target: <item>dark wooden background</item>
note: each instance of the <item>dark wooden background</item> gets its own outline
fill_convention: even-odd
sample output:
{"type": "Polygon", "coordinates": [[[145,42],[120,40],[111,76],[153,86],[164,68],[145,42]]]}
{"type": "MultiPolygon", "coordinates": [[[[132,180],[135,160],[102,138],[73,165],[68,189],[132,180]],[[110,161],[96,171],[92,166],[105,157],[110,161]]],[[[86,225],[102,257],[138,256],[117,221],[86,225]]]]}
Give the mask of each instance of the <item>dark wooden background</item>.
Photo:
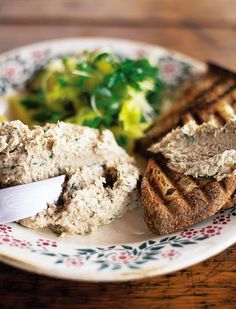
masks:
{"type": "MultiPolygon", "coordinates": [[[[94,36],[117,37],[144,41],[161,45],[177,50],[203,60],[211,60],[230,68],[236,70],[236,0],[201,0],[195,1],[185,0],[16,0],[0,0],[0,52],[22,45],[46,39],[69,37],[94,36]]],[[[232,246],[224,252],[202,263],[184,270],[168,275],[146,280],[123,283],[116,283],[96,284],[58,280],[28,273],[0,263],[0,308],[108,308],[153,308],[236,308],[236,246],[232,246]]]]}

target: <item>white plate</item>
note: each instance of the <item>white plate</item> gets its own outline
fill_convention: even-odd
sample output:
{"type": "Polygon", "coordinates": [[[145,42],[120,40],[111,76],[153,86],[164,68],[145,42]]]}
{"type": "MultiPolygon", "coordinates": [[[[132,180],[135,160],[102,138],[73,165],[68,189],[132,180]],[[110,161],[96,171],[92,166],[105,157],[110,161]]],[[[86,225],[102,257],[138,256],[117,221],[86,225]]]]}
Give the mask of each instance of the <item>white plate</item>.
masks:
{"type": "MultiPolygon", "coordinates": [[[[50,276],[75,280],[98,281],[116,281],[137,279],[169,273],[191,265],[206,259],[232,245],[236,240],[235,226],[236,222],[236,209],[232,208],[218,214],[210,219],[181,232],[164,237],[158,237],[150,233],[143,220],[141,208],[128,213],[121,219],[115,220],[112,224],[100,227],[96,232],[87,236],[67,236],[63,238],[59,238],[54,234],[46,230],[38,231],[33,231],[16,224],[0,225],[0,260],[23,269],[50,276]]],[[[8,94],[24,85],[33,73],[50,59],[59,55],[78,52],[85,49],[111,49],[119,53],[132,57],[143,55],[147,56],[160,67],[160,74],[170,88],[181,83],[185,79],[205,70],[205,64],[200,62],[166,49],[146,44],[114,39],[98,38],[76,39],[61,40],[44,42],[16,49],[0,56],[0,94],[8,94]]],[[[3,99],[0,103],[0,114],[7,114],[7,106],[3,99]]]]}

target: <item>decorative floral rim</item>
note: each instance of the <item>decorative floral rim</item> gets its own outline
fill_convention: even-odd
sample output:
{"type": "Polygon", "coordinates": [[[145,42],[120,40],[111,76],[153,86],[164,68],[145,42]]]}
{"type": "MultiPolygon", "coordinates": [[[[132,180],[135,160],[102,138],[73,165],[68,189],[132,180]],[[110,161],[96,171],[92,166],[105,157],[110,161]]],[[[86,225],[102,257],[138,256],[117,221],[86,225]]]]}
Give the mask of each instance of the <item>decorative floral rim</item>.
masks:
{"type": "MultiPolygon", "coordinates": [[[[78,244],[71,245],[60,239],[56,239],[49,234],[46,238],[38,234],[15,224],[0,226],[0,260],[12,265],[39,273],[51,276],[77,280],[102,281],[112,281],[136,279],[171,272],[193,264],[219,252],[235,242],[236,238],[235,233],[236,209],[234,208],[222,212],[202,223],[178,233],[164,237],[153,237],[144,241],[103,246],[82,246],[78,244]]],[[[184,79],[188,78],[204,70],[204,64],[186,57],[161,48],[145,44],[120,40],[89,38],[91,39],[70,39],[66,40],[44,42],[15,50],[0,56],[0,94],[6,94],[12,90],[20,88],[38,69],[52,58],[63,53],[75,52],[85,46],[89,48],[103,48],[108,45],[120,52],[146,55],[154,59],[160,67],[160,74],[170,88],[177,86],[182,83],[184,79]]]]}
{"type": "Polygon", "coordinates": [[[30,77],[50,60],[53,58],[70,53],[75,53],[79,42],[83,43],[89,49],[115,49],[121,54],[128,56],[134,56],[134,48],[136,56],[146,56],[148,57],[159,66],[161,77],[169,87],[178,86],[186,79],[194,76],[196,72],[200,72],[205,70],[205,65],[203,63],[188,57],[166,49],[144,43],[133,42],[124,40],[103,38],[87,38],[82,39],[68,39],[51,41],[33,44],[28,46],[19,48],[15,50],[2,54],[0,58],[0,95],[2,95],[13,89],[20,89],[30,77]],[[121,47],[130,45],[131,49],[124,49],[121,47]],[[65,45],[61,45],[64,41],[65,45]],[[69,49],[67,43],[69,43],[69,49]]]}
{"type": "Polygon", "coordinates": [[[104,281],[128,280],[151,276],[158,274],[162,274],[177,270],[191,265],[215,254],[234,243],[235,238],[231,237],[226,242],[222,243],[222,230],[236,218],[236,206],[226,211],[222,211],[203,224],[205,225],[200,224],[172,235],[150,239],[146,241],[138,243],[96,247],[68,247],[60,241],[56,240],[34,237],[29,242],[26,238],[17,237],[19,228],[24,229],[16,224],[6,225],[0,225],[0,260],[29,270],[33,267],[35,272],[53,276],[79,280],[104,281]],[[46,268],[39,265],[35,270],[36,264],[31,261],[37,257],[48,259],[46,268]],[[194,254],[199,254],[199,248],[206,251],[201,253],[200,256],[191,256],[194,254]],[[25,257],[24,261],[15,259],[15,256],[25,257]],[[63,275],[59,272],[62,265],[63,269],[63,275]],[[11,260],[5,260],[7,255],[11,260]],[[47,267],[51,267],[51,272],[47,267]],[[96,273],[96,276],[90,275],[96,273]]]}

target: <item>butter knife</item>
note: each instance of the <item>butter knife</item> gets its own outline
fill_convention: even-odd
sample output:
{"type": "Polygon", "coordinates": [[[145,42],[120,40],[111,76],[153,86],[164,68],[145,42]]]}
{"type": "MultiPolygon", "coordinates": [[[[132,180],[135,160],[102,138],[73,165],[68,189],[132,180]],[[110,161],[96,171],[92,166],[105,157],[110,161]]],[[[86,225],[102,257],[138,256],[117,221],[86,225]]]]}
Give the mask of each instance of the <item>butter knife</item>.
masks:
{"type": "Polygon", "coordinates": [[[47,208],[47,205],[57,202],[58,199],[62,191],[62,186],[65,179],[65,175],[59,176],[44,180],[16,186],[0,189],[0,224],[4,224],[20,220],[29,217],[33,216],[47,208]]]}

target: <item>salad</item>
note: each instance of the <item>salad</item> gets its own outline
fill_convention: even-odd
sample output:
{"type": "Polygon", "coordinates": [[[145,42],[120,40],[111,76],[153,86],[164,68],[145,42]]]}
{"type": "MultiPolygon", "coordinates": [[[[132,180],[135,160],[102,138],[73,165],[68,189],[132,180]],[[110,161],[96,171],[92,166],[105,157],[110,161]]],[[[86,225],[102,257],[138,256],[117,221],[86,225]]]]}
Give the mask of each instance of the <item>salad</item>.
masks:
{"type": "Polygon", "coordinates": [[[147,58],[135,59],[131,59],[118,56],[110,52],[89,52],[85,51],[77,56],[72,56],[64,57],[52,60],[49,64],[38,72],[26,86],[23,91],[15,96],[10,98],[10,103],[16,117],[30,126],[37,124],[41,125],[47,122],[52,122],[63,121],[101,129],[107,128],[113,132],[119,144],[127,149],[131,149],[135,140],[141,138],[146,130],[153,124],[155,118],[160,111],[161,103],[161,95],[163,87],[163,83],[158,76],[158,68],[150,63],[147,58]]]}

